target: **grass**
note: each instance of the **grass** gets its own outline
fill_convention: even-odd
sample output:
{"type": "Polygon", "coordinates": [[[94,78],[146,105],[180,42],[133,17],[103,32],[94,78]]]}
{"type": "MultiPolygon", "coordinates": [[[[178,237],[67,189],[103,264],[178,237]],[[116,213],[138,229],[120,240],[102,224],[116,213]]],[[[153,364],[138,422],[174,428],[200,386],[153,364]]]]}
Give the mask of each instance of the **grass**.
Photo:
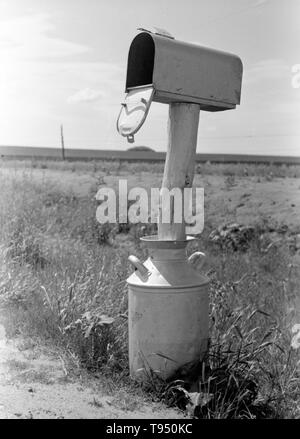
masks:
{"type": "MultiPolygon", "coordinates": [[[[128,383],[127,332],[127,289],[125,281],[131,271],[126,259],[130,253],[143,257],[138,239],[140,235],[154,233],[153,227],[137,225],[123,229],[120,225],[100,226],[95,219],[96,205],[94,196],[98,188],[94,187],[85,196],[62,190],[63,182],[51,183],[46,177],[38,183],[32,177],[32,168],[60,169],[66,172],[77,172],[134,173],[148,170],[158,173],[162,171],[160,164],[133,164],[118,162],[75,162],[33,161],[5,161],[0,165],[0,304],[8,335],[21,334],[40,338],[63,348],[78,366],[128,383]],[[9,169],[9,173],[1,174],[1,168],[9,169]],[[16,168],[23,173],[16,179],[16,168]]],[[[202,363],[187,365],[166,383],[151,375],[146,390],[155,398],[180,407],[196,417],[211,418],[299,417],[299,350],[291,348],[293,324],[300,323],[299,291],[300,269],[296,249],[291,249],[289,238],[293,230],[286,230],[279,244],[269,245],[269,235],[282,227],[263,220],[253,225],[254,230],[246,247],[235,248],[212,241],[210,235],[212,229],[209,216],[199,244],[193,244],[189,251],[200,250],[208,254],[204,269],[211,279],[210,294],[211,347],[207,357],[202,363]]],[[[298,177],[299,167],[289,166],[246,165],[224,165],[198,164],[198,172],[228,176],[255,175],[268,179],[276,177],[298,177]]]]}
{"type": "MultiPolygon", "coordinates": [[[[104,172],[108,175],[123,172],[127,173],[154,172],[162,173],[164,168],[164,162],[129,162],[117,159],[107,160],[68,160],[62,161],[58,159],[42,159],[36,158],[19,160],[21,159],[2,158],[0,162],[0,168],[23,169],[33,169],[67,171],[75,173],[93,173],[104,172]]],[[[196,174],[234,176],[258,176],[270,180],[273,178],[300,178],[300,166],[288,164],[240,163],[216,163],[206,162],[196,164],[195,170],[196,174]]]]}

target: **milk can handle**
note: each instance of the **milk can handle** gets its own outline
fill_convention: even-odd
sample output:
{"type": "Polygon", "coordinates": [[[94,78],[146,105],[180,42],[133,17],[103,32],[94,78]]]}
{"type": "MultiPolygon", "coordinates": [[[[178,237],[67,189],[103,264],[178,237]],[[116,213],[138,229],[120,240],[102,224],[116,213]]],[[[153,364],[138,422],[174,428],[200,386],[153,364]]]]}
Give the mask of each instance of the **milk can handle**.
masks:
{"type": "Polygon", "coordinates": [[[128,258],[128,259],[133,266],[138,270],[143,277],[147,277],[149,274],[148,270],[144,265],[136,256],[132,255],[131,254],[128,258]]]}
{"type": "Polygon", "coordinates": [[[195,252],[188,258],[188,262],[193,264],[198,258],[201,258],[202,259],[201,263],[201,267],[204,262],[205,257],[206,257],[204,253],[197,251],[195,252]]]}

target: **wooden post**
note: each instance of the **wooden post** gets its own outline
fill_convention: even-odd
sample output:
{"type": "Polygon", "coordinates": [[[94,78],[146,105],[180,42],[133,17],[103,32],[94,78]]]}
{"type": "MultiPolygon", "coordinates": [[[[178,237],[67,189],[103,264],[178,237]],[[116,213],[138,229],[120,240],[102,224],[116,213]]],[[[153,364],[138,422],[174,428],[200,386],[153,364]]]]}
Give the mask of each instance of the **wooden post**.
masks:
{"type": "Polygon", "coordinates": [[[65,153],[64,144],[64,140],[63,125],[61,125],[61,141],[62,157],[63,162],[65,159],[65,153]]]}
{"type": "MultiPolygon", "coordinates": [[[[198,128],[199,120],[200,106],[196,104],[184,103],[173,103],[169,105],[168,144],[162,187],[171,190],[178,187],[181,191],[183,201],[183,189],[186,187],[191,187],[193,183],[198,128]]],[[[158,227],[158,239],[163,240],[186,240],[185,229],[185,224],[183,216],[183,204],[182,207],[182,219],[181,223],[174,223],[174,204],[171,199],[170,223],[162,223],[163,210],[168,209],[170,207],[162,204],[162,190],[161,193],[158,227]]]]}

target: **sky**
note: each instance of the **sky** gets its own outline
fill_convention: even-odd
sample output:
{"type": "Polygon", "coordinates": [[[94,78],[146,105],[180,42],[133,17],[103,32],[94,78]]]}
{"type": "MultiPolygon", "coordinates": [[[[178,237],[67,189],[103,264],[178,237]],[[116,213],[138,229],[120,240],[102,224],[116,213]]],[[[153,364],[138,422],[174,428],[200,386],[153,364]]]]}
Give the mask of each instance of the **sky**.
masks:
{"type": "MultiPolygon", "coordinates": [[[[72,0],[0,0],[0,145],[12,145],[60,147],[60,124],[64,126],[65,148],[110,149],[126,150],[131,145],[117,133],[116,122],[124,96],[128,49],[139,27],[157,26],[168,30],[176,39],[234,53],[242,59],[244,67],[241,104],[236,110],[214,113],[201,111],[197,147],[197,152],[255,154],[300,155],[300,89],[292,86],[293,66],[300,65],[300,0],[72,0]]],[[[158,151],[166,151],[167,136],[168,104],[153,103],[146,122],[135,137],[136,145],[146,145],[158,151]]]]}

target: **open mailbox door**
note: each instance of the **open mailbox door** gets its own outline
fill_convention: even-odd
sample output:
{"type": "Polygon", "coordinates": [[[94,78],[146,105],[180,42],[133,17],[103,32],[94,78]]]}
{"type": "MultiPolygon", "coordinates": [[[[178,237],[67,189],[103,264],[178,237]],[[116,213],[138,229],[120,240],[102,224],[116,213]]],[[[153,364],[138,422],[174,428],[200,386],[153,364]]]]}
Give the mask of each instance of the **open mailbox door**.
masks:
{"type": "Polygon", "coordinates": [[[199,105],[201,111],[208,111],[213,112],[234,109],[240,103],[243,67],[241,60],[238,56],[225,52],[177,40],[165,30],[155,28],[151,31],[140,27],[141,32],[134,38],[130,46],[127,64],[126,89],[127,95],[122,105],[117,124],[117,128],[120,134],[127,138],[129,142],[134,142],[134,135],[143,124],[146,118],[152,101],[166,104],[181,103],[185,104],[190,103],[199,105]]]}
{"type": "Polygon", "coordinates": [[[127,137],[128,142],[133,144],[134,140],[134,134],[140,129],[144,122],[146,118],[152,101],[154,96],[154,89],[153,85],[145,85],[147,86],[134,87],[131,89],[129,89],[121,108],[117,122],[117,130],[122,136],[127,137]]]}

